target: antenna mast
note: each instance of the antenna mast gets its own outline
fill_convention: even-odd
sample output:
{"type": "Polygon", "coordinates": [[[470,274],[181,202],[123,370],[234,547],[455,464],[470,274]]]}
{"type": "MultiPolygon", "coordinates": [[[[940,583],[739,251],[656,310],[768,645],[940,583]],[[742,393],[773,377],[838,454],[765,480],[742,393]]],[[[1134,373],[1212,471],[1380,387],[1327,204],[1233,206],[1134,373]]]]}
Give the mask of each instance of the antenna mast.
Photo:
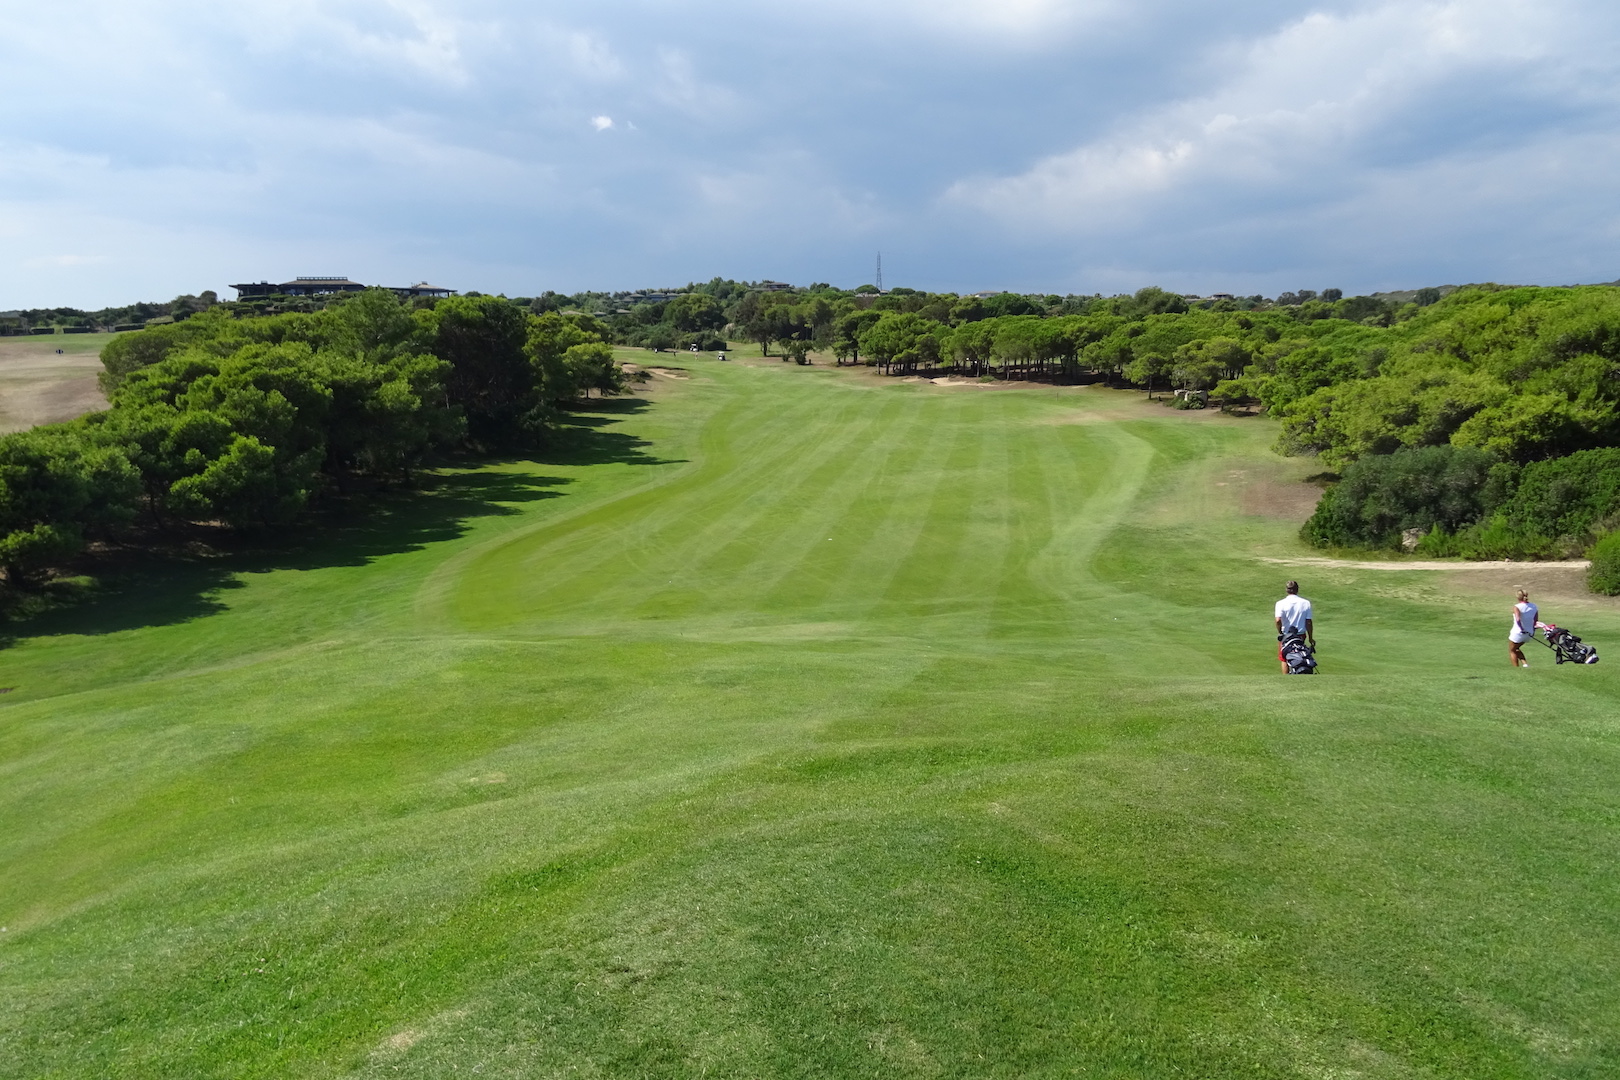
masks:
{"type": "Polygon", "coordinates": [[[884,291],[883,286],[881,252],[878,251],[876,265],[876,277],[875,284],[880,294],[884,291]]]}

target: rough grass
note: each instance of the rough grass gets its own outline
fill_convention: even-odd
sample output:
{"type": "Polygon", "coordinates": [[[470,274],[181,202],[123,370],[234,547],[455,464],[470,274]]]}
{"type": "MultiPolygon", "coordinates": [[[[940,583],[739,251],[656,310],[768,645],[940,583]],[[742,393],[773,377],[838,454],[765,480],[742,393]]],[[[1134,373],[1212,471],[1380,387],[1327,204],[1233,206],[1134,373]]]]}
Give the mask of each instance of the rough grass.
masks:
{"type": "MultiPolygon", "coordinates": [[[[1506,599],[1453,591],[1443,573],[1297,569],[1318,608],[1323,676],[1279,677],[1268,619],[1284,570],[1257,557],[1294,554],[1296,521],[1255,509],[1253,491],[1311,470],[1269,457],[1264,423],[1138,406],[1124,393],[880,384],[858,373],[673,357],[689,376],[586,414],[566,456],[447,473],[429,493],[332,526],[318,545],[143,567],[82,606],[12,628],[0,723],[0,1075],[39,1077],[641,1076],[1608,1077],[1620,1070],[1619,726],[1614,668],[1506,667],[1506,599]]],[[[1620,643],[1616,607],[1585,599],[1575,627],[1590,641],[1620,643]]]]}

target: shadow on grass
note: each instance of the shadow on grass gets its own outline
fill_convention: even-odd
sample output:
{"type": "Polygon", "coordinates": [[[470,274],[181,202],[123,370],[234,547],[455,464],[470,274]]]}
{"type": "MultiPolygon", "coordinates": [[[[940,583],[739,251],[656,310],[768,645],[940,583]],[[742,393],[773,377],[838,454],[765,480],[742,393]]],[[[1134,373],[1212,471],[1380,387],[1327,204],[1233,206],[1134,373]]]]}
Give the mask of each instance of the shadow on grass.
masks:
{"type": "Polygon", "coordinates": [[[501,470],[502,465],[528,464],[581,466],[597,464],[657,465],[675,463],[649,454],[647,441],[610,428],[624,417],[644,411],[645,401],[591,401],[587,411],[570,414],[553,447],[521,458],[487,459],[449,466],[422,476],[414,488],[337,499],[280,535],[240,535],[202,528],[147,546],[115,547],[95,552],[85,560],[81,576],[61,578],[31,593],[12,595],[0,639],[2,649],[24,638],[70,634],[95,635],[180,623],[223,611],[222,592],[241,587],[240,574],[364,565],[380,557],[412,551],[461,537],[477,519],[523,514],[526,504],[560,496],[570,478],[501,470]]]}
{"type": "Polygon", "coordinates": [[[611,428],[625,419],[646,411],[651,404],[644,399],[628,397],[624,398],[594,400],[581,404],[576,411],[567,415],[563,432],[553,447],[531,458],[540,464],[579,465],[614,463],[640,465],[679,464],[677,459],[663,459],[648,453],[648,441],[611,428]]]}

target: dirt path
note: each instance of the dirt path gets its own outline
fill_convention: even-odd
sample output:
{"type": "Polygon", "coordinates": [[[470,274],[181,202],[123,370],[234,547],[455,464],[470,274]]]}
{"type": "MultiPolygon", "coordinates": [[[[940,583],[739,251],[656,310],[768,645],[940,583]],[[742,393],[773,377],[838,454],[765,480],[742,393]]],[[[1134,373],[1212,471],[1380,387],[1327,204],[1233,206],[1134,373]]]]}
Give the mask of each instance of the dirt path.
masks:
{"type": "Polygon", "coordinates": [[[1528,571],[1549,570],[1588,569],[1589,563],[1585,560],[1527,562],[1501,561],[1453,561],[1431,560],[1396,561],[1362,561],[1334,559],[1323,557],[1261,557],[1261,561],[1275,564],[1368,570],[1416,570],[1439,571],[1488,570],[1498,572],[1520,570],[1528,571]]]}

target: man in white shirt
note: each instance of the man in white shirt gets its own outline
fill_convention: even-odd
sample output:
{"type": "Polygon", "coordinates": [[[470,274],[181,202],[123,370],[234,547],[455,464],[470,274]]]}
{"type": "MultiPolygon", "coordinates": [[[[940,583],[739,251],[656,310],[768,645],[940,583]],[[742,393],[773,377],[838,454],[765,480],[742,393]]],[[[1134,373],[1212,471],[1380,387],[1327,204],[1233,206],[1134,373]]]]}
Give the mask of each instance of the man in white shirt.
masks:
{"type": "Polygon", "coordinates": [[[1312,605],[1308,600],[1298,595],[1299,583],[1291,580],[1286,583],[1286,596],[1277,602],[1274,609],[1274,620],[1279,639],[1278,657],[1283,674],[1289,674],[1288,662],[1283,658],[1282,637],[1305,635],[1313,652],[1315,647],[1312,605]]]}
{"type": "Polygon", "coordinates": [[[1537,606],[1530,602],[1527,591],[1521,589],[1517,591],[1517,601],[1514,607],[1509,639],[1510,660],[1514,667],[1528,667],[1528,663],[1522,652],[1521,647],[1523,643],[1532,639],[1537,626],[1538,610],[1537,606]]]}

